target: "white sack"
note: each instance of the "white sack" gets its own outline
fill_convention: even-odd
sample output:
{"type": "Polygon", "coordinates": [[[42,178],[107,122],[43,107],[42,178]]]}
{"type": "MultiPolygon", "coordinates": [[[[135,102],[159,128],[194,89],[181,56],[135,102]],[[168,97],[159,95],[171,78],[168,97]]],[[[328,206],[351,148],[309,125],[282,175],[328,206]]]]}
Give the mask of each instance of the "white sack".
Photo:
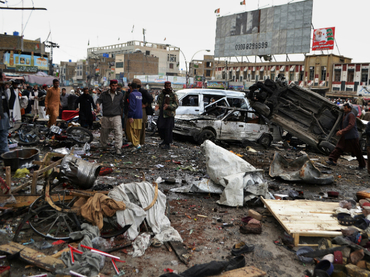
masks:
{"type": "Polygon", "coordinates": [[[124,202],[127,205],[125,210],[116,212],[118,224],[123,227],[128,224],[132,225],[128,231],[128,235],[131,240],[134,240],[139,234],[138,229],[142,221],[146,218],[149,226],[150,226],[155,234],[155,237],[162,243],[168,241],[182,241],[182,239],[178,232],[172,227],[169,219],[165,216],[166,206],[166,197],[162,192],[158,190],[158,197],[153,207],[146,211],[142,208],[148,207],[154,198],[155,192],[155,188],[150,182],[142,182],[138,183],[134,182],[135,183],[121,184],[109,192],[108,196],[115,200],[124,202]]]}
{"type": "MultiPolygon", "coordinates": [[[[254,197],[261,195],[269,199],[267,192],[267,186],[264,182],[261,172],[262,170],[257,169],[246,161],[225,149],[214,144],[213,142],[206,140],[202,145],[206,158],[207,172],[213,182],[221,185],[225,187],[225,188],[218,202],[216,203],[229,206],[243,206],[244,202],[244,189],[251,194],[257,193],[254,197]]],[[[245,199],[247,200],[252,199],[250,195],[245,199]]]]}

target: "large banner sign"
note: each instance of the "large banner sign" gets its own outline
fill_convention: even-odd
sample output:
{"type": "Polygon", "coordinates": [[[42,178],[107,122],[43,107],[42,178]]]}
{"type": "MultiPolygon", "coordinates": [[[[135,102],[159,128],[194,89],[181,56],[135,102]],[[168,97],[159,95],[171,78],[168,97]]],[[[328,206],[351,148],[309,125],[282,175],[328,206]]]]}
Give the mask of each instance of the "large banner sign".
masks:
{"type": "Polygon", "coordinates": [[[370,86],[358,86],[357,93],[357,95],[361,95],[365,97],[370,97],[370,86]]]}
{"type": "Polygon", "coordinates": [[[315,29],[313,33],[313,38],[312,49],[313,51],[318,50],[333,50],[334,48],[335,31],[335,27],[330,27],[332,28],[327,28],[315,29]]]}
{"type": "Polygon", "coordinates": [[[262,55],[304,53],[310,53],[310,48],[311,28],[312,18],[313,0],[308,0],[300,2],[294,3],[258,10],[241,13],[217,18],[216,26],[215,57],[226,57],[256,55],[262,55]]]}
{"type": "Polygon", "coordinates": [[[25,72],[33,72],[37,72],[37,68],[39,70],[48,70],[49,66],[47,57],[35,56],[34,55],[16,54],[12,51],[9,53],[5,53],[3,58],[5,66],[12,68],[16,68],[17,71],[21,71],[24,69],[25,72]],[[31,67],[28,70],[27,67],[31,67]],[[35,70],[36,67],[36,71],[35,70]]]}

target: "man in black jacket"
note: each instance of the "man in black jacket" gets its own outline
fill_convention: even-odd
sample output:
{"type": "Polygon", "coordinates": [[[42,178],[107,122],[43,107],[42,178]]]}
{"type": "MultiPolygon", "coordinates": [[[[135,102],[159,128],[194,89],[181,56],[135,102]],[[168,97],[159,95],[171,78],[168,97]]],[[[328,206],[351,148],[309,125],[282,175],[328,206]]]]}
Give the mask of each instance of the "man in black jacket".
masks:
{"type": "Polygon", "coordinates": [[[117,80],[110,80],[110,89],[102,93],[97,101],[96,105],[98,113],[100,110],[100,105],[103,104],[103,116],[101,120],[101,133],[100,140],[102,148],[107,148],[108,141],[108,137],[110,129],[114,129],[114,134],[116,154],[121,156],[122,140],[122,125],[121,120],[123,109],[124,102],[123,101],[123,94],[116,91],[118,82],[117,80]]]}
{"type": "Polygon", "coordinates": [[[153,98],[146,89],[142,88],[141,85],[141,81],[138,79],[133,79],[132,83],[136,83],[138,87],[138,91],[142,94],[142,110],[143,114],[142,121],[142,127],[140,135],[140,145],[143,146],[145,142],[145,129],[147,121],[147,116],[149,115],[153,115],[153,111],[152,106],[153,98]]]}

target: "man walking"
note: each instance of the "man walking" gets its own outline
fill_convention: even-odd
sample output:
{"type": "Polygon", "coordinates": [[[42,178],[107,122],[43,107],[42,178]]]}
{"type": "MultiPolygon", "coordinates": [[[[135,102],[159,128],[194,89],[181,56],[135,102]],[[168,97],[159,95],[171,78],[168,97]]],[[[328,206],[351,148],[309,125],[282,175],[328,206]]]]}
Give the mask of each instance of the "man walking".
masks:
{"type": "Polygon", "coordinates": [[[104,105],[103,116],[101,122],[101,134],[100,141],[103,148],[107,148],[108,141],[108,137],[110,129],[114,129],[115,137],[115,147],[117,155],[121,155],[122,141],[122,126],[121,121],[123,105],[123,94],[117,92],[117,80],[110,80],[110,89],[102,93],[98,99],[96,104],[98,113],[100,110],[100,105],[104,105]]]}
{"type": "Polygon", "coordinates": [[[344,114],[342,120],[342,129],[337,132],[336,135],[341,137],[338,142],[335,148],[329,156],[329,160],[325,162],[330,165],[337,165],[337,161],[340,156],[344,152],[350,152],[355,155],[360,166],[356,169],[360,170],[365,168],[366,164],[361,151],[359,141],[359,136],[356,122],[356,118],[349,103],[343,105],[344,114]]]}
{"type": "Polygon", "coordinates": [[[88,128],[92,129],[93,125],[93,119],[92,108],[96,110],[96,106],[91,95],[89,94],[88,89],[86,86],[84,89],[83,87],[83,95],[79,96],[75,104],[75,109],[79,111],[79,120],[82,127],[88,128]],[[79,103],[80,107],[78,109],[78,105],[79,103]]]}
{"type": "Polygon", "coordinates": [[[69,95],[67,94],[66,93],[66,89],[64,88],[62,88],[62,92],[60,96],[61,107],[59,117],[60,115],[60,119],[61,118],[63,110],[67,110],[68,108],[68,99],[69,95]]]}
{"type": "Polygon", "coordinates": [[[56,121],[59,115],[59,109],[61,108],[60,97],[59,79],[54,79],[53,82],[53,87],[49,88],[46,95],[45,102],[45,106],[46,114],[49,115],[48,127],[52,127],[51,126],[56,124],[56,121]]]}
{"type": "Polygon", "coordinates": [[[128,139],[133,145],[137,150],[141,148],[140,141],[140,132],[142,128],[142,115],[143,117],[142,108],[142,94],[138,90],[137,84],[133,82],[131,85],[132,91],[129,96],[128,116],[127,125],[126,124],[128,139]]]}
{"type": "Polygon", "coordinates": [[[142,126],[140,134],[140,145],[144,145],[145,143],[145,129],[147,122],[147,116],[149,115],[153,115],[153,111],[152,106],[153,98],[146,89],[142,88],[140,79],[133,79],[133,83],[137,83],[138,90],[142,95],[142,126]]]}
{"type": "Polygon", "coordinates": [[[157,124],[160,137],[164,141],[159,145],[164,149],[170,149],[170,144],[173,140],[173,133],[172,133],[174,125],[174,119],[176,112],[175,112],[179,104],[178,98],[176,94],[172,90],[171,86],[171,82],[166,81],[165,84],[165,89],[159,94],[158,99],[158,103],[156,107],[156,110],[160,109],[160,113],[157,124]]]}

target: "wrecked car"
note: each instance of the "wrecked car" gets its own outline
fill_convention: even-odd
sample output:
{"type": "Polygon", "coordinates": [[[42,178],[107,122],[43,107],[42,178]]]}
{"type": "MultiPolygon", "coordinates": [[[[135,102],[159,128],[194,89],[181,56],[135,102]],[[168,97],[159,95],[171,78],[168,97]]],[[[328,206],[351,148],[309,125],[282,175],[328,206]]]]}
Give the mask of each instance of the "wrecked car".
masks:
{"type": "Polygon", "coordinates": [[[271,142],[274,141],[281,140],[281,129],[277,126],[269,122],[262,116],[258,115],[255,111],[232,107],[224,106],[221,98],[219,101],[208,106],[205,112],[200,115],[179,115],[175,117],[175,126],[173,132],[179,135],[192,137],[197,143],[202,144],[206,139],[213,141],[217,140],[226,141],[236,141],[244,143],[250,141],[257,142],[266,147],[270,146],[271,142]]]}
{"type": "MultiPolygon", "coordinates": [[[[334,149],[339,137],[336,136],[336,132],[340,129],[341,120],[343,115],[343,111],[339,107],[320,95],[312,91],[293,84],[288,85],[283,78],[278,78],[277,82],[268,79],[263,82],[258,82],[249,88],[248,98],[253,109],[254,109],[282,128],[308,145],[322,153],[328,154],[334,149]]],[[[357,125],[360,136],[365,128],[361,120],[357,119],[357,125]]],[[[362,138],[360,137],[360,143],[362,143],[362,138]]]]}

